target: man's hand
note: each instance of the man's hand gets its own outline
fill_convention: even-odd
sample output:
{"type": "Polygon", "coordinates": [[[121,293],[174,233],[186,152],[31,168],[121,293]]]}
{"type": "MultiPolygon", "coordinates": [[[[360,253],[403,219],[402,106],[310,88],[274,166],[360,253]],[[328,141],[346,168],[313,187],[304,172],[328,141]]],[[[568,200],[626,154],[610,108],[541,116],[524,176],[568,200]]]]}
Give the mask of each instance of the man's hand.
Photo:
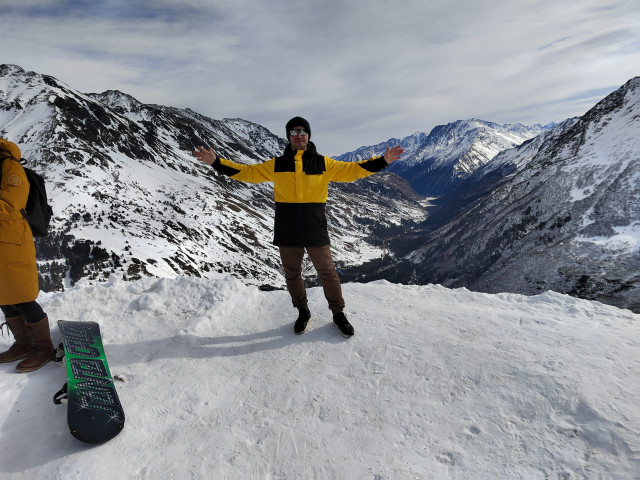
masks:
{"type": "Polygon", "coordinates": [[[216,158],[215,154],[211,148],[207,149],[199,145],[193,153],[197,160],[206,164],[211,165],[215,162],[216,158]]]}
{"type": "Polygon", "coordinates": [[[387,149],[385,155],[384,153],[384,158],[388,165],[395,161],[399,159],[404,151],[404,149],[400,146],[396,146],[390,149],[387,145],[387,149]]]}

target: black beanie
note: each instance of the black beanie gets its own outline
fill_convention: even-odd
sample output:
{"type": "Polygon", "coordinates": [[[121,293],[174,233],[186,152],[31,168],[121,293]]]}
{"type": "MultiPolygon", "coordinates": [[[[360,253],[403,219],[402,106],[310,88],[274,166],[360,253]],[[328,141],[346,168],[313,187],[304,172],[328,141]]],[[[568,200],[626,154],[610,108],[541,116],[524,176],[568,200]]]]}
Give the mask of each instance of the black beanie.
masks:
{"type": "Polygon", "coordinates": [[[289,133],[294,127],[300,126],[304,128],[308,134],[310,140],[311,135],[311,131],[309,123],[306,119],[298,116],[293,118],[287,122],[286,127],[286,136],[285,138],[289,139],[289,133]]]}

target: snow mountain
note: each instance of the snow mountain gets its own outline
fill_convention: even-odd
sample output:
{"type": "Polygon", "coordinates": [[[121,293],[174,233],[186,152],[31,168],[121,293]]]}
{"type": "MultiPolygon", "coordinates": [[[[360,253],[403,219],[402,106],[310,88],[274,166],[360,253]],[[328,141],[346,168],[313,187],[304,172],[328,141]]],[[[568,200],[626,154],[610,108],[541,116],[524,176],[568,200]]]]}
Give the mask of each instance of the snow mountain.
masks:
{"type": "MultiPolygon", "coordinates": [[[[192,158],[195,145],[211,146],[221,156],[245,163],[258,163],[281,153],[287,143],[263,127],[241,119],[214,120],[187,109],[142,104],[134,98],[117,90],[96,94],[82,94],[53,77],[23,70],[16,65],[1,65],[0,70],[0,135],[17,143],[31,166],[45,176],[55,216],[51,235],[36,242],[43,291],[60,290],[84,278],[101,282],[113,274],[129,280],[146,276],[169,277],[188,275],[205,277],[228,272],[251,283],[277,288],[284,286],[277,249],[272,246],[273,194],[270,184],[247,185],[224,178],[192,158]]],[[[398,176],[384,173],[355,184],[333,188],[328,210],[337,263],[341,268],[384,255],[382,243],[370,240],[374,229],[393,230],[404,223],[425,219],[426,213],[419,199],[398,176]]]]}
{"type": "Polygon", "coordinates": [[[355,151],[343,155],[337,158],[346,161],[356,161],[384,153],[386,145],[401,145],[405,150],[403,161],[395,163],[388,169],[406,179],[419,194],[429,197],[438,197],[455,192],[468,177],[479,168],[490,163],[498,153],[517,146],[552,128],[552,124],[545,127],[539,125],[529,126],[518,124],[510,124],[502,125],[477,119],[461,120],[436,127],[428,134],[418,132],[401,140],[395,139],[370,147],[363,147],[355,151]]]}
{"type": "Polygon", "coordinates": [[[452,287],[462,286],[484,292],[513,292],[533,294],[551,290],[640,311],[640,116],[640,77],[636,77],[604,99],[582,117],[565,121],[552,130],[514,149],[500,153],[491,163],[479,168],[455,194],[439,199],[440,205],[420,227],[389,247],[397,256],[381,261],[371,262],[352,278],[366,279],[381,278],[402,282],[437,283],[452,287]]]}
{"type": "MultiPolygon", "coordinates": [[[[488,292],[504,291],[529,294],[550,290],[640,310],[638,267],[640,202],[638,188],[640,114],[637,77],[603,100],[584,116],[545,126],[501,125],[475,119],[459,121],[388,143],[405,147],[404,159],[378,175],[350,184],[332,184],[328,212],[336,262],[345,281],[383,279],[404,283],[436,283],[488,292]]],[[[25,71],[16,65],[1,65],[0,70],[0,134],[18,143],[30,164],[47,178],[55,215],[52,235],[37,242],[42,291],[61,290],[83,279],[101,282],[114,275],[120,278],[232,275],[267,289],[284,287],[277,251],[272,245],[273,202],[271,184],[247,185],[223,178],[191,157],[195,145],[212,146],[221,156],[250,164],[280,154],[286,142],[259,125],[240,119],[213,120],[189,109],[144,104],[119,91],[81,94],[53,77],[25,71]]],[[[336,158],[353,161],[382,153],[386,143],[362,148],[336,158]]],[[[304,273],[316,284],[310,264],[304,273]]]]}

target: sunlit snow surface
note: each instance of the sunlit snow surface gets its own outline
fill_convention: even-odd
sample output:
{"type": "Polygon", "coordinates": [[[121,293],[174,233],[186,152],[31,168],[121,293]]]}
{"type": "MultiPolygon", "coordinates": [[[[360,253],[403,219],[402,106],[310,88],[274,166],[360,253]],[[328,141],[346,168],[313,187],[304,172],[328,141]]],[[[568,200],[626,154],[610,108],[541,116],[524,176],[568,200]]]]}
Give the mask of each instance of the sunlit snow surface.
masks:
{"type": "MultiPolygon", "coordinates": [[[[357,335],[345,340],[333,325],[321,289],[309,290],[313,320],[304,336],[293,334],[294,310],[285,291],[262,292],[231,278],[205,279],[183,278],[126,282],[117,280],[39,297],[52,322],[55,342],[59,336],[56,319],[99,321],[109,362],[126,415],[124,432],[104,445],[91,447],[71,437],[66,427],[66,407],[53,405],[51,398],[65,381],[66,371],[51,362],[33,374],[16,374],[13,364],[0,365],[0,477],[7,479],[41,478],[114,479],[145,478],[368,478],[385,479],[426,478],[636,478],[640,469],[640,317],[631,312],[550,292],[530,297],[511,294],[489,295],[434,286],[407,286],[382,282],[344,285],[347,315],[355,327],[357,335]]],[[[13,339],[0,336],[0,345],[8,346],[13,339]]]]}

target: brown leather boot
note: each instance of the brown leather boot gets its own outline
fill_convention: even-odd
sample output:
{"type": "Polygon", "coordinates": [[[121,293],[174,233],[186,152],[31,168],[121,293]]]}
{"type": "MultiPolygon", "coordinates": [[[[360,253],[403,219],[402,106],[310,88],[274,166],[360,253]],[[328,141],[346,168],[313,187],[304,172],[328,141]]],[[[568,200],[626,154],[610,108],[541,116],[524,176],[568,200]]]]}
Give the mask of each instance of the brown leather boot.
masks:
{"type": "Polygon", "coordinates": [[[5,322],[8,328],[13,334],[15,342],[8,350],[0,354],[0,363],[6,363],[18,360],[27,356],[31,350],[32,345],[31,342],[24,317],[20,315],[18,316],[9,318],[5,318],[5,322]]]}
{"type": "Polygon", "coordinates": [[[30,372],[38,369],[51,360],[54,349],[50,333],[48,321],[48,316],[36,323],[26,323],[27,328],[30,333],[32,342],[31,350],[26,359],[19,363],[16,367],[16,371],[21,373],[30,372]]]}

